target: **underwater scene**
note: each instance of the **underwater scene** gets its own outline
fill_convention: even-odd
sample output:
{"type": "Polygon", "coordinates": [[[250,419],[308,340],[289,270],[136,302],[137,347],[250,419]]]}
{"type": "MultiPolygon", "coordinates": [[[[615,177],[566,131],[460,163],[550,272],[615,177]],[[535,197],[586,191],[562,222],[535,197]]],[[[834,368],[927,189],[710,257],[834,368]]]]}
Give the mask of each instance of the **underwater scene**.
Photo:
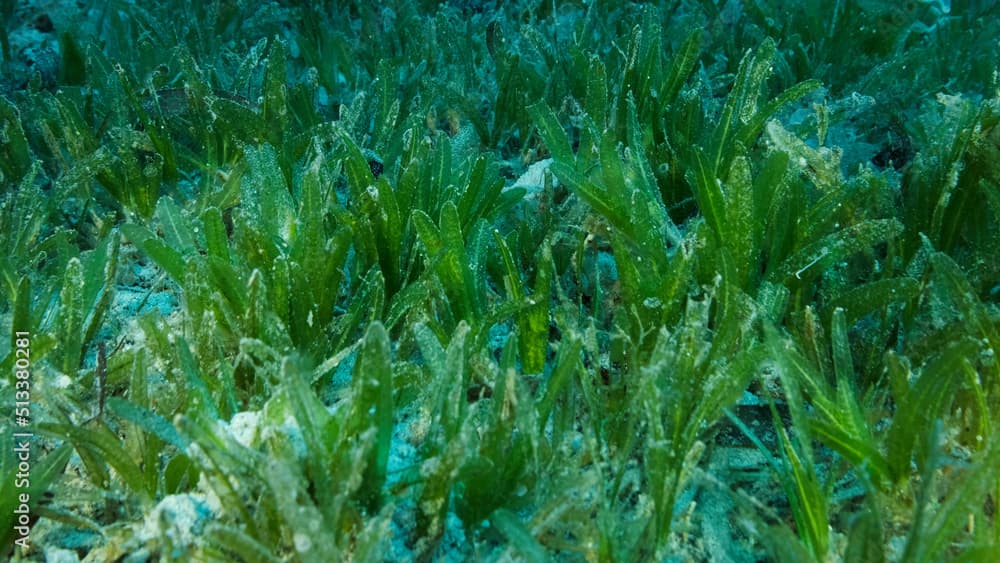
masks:
{"type": "Polygon", "coordinates": [[[0,561],[82,562],[881,562],[1000,562],[1000,2],[993,0],[842,0],[504,1],[0,0],[0,561]]]}

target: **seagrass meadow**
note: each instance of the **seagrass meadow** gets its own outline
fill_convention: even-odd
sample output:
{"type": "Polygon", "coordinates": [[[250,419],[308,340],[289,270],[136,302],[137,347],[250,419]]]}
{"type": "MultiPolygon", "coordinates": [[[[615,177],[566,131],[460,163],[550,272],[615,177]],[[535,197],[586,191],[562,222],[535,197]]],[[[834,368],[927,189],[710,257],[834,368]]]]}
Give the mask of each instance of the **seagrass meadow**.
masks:
{"type": "Polygon", "coordinates": [[[1000,562],[1000,111],[1000,3],[987,0],[678,0],[644,4],[601,0],[256,2],[247,0],[0,0],[0,404],[0,560],[61,562],[230,561],[1000,562]]]}

